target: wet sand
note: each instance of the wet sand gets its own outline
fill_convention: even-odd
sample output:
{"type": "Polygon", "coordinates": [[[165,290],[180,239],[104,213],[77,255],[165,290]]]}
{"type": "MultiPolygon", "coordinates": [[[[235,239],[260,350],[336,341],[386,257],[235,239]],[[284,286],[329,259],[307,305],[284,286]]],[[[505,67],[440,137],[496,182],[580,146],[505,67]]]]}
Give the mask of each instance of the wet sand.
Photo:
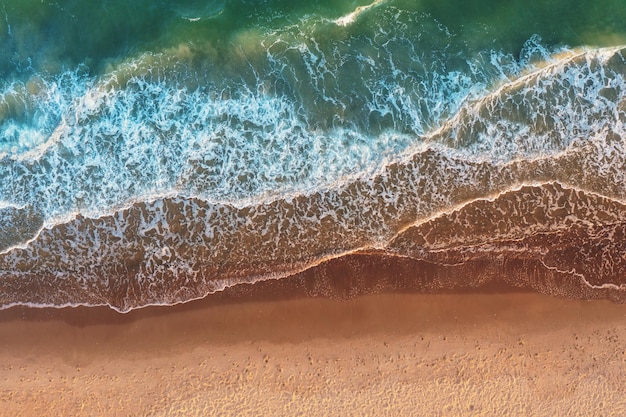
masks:
{"type": "Polygon", "coordinates": [[[519,292],[498,294],[377,294],[341,301],[322,298],[293,298],[261,296],[216,297],[169,308],[149,308],[122,315],[104,308],[42,309],[14,308],[0,312],[0,414],[4,416],[85,415],[119,416],[132,415],[426,415],[623,415],[626,411],[622,383],[626,378],[626,306],[603,301],[575,301],[519,292]]]}

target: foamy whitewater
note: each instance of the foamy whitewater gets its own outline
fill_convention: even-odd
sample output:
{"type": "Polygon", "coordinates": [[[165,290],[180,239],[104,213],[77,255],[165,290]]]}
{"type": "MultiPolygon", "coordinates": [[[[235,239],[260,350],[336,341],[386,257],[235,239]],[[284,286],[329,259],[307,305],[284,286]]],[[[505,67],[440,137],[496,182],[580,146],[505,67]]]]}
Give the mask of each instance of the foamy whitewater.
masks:
{"type": "MultiPolygon", "coordinates": [[[[86,5],[69,1],[39,5],[34,0],[0,6],[0,190],[0,306],[107,305],[121,312],[148,305],[168,305],[200,298],[239,284],[271,280],[300,280],[310,295],[343,296],[390,289],[429,291],[475,287],[496,282],[566,297],[626,299],[626,49],[618,42],[619,26],[609,27],[617,35],[592,47],[579,38],[543,39],[541,26],[517,41],[521,34],[472,14],[441,22],[441,10],[400,1],[346,2],[289,7],[288,2],[164,2],[140,18],[122,2],[86,5]],[[352,288],[337,290],[333,275],[354,276],[352,288]],[[98,14],[106,17],[86,35],[86,20],[98,14]],[[55,43],[41,34],[52,24],[55,43]],[[123,30],[114,26],[129,15],[123,30]],[[116,36],[126,36],[122,50],[116,36]],[[376,279],[372,270],[388,271],[376,279]],[[162,26],[153,23],[157,12],[162,26]]],[[[626,11],[623,6],[611,11],[617,18],[626,11]]]]}

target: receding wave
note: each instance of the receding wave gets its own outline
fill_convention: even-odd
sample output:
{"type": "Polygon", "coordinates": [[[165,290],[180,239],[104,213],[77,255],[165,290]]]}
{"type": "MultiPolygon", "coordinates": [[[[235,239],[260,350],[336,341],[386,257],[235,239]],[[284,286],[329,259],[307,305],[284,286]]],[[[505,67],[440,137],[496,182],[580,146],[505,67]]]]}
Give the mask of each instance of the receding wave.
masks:
{"type": "MultiPolygon", "coordinates": [[[[120,129],[107,135],[98,125],[61,122],[57,138],[37,153],[5,157],[3,193],[9,202],[0,208],[6,226],[0,238],[0,305],[108,305],[122,312],[146,305],[184,302],[243,283],[279,280],[301,281],[310,294],[341,295],[391,288],[410,288],[427,291],[473,287],[498,282],[562,296],[586,298],[603,297],[626,302],[626,260],[624,253],[626,226],[625,50],[617,48],[573,52],[556,57],[473,98],[459,101],[457,110],[424,132],[402,133],[414,139],[380,159],[369,160],[349,171],[333,171],[333,167],[359,164],[359,141],[341,140],[341,150],[288,150],[286,155],[272,155],[292,142],[249,148],[250,160],[243,154],[216,154],[212,164],[210,142],[197,143],[204,165],[181,148],[162,149],[168,136],[159,135],[148,146],[121,152],[127,142],[105,140],[135,129],[149,129],[160,120],[144,119],[134,127],[120,119],[106,127],[120,129]],[[101,181],[103,187],[120,187],[106,201],[107,190],[98,193],[74,186],[79,181],[100,181],[107,169],[114,180],[101,181]],[[67,131],[91,128],[93,141],[68,148],[67,131]],[[277,164],[250,165],[265,153],[285,162],[286,169],[275,175],[264,170],[277,164]],[[321,172],[306,184],[283,177],[286,186],[275,188],[286,171],[307,176],[317,168],[321,172]],[[153,177],[154,171],[172,166],[162,158],[183,162],[175,174],[153,177]],[[210,183],[219,178],[236,178],[239,184],[248,184],[248,191],[210,183]],[[359,285],[337,288],[331,276],[350,275],[359,285]],[[122,154],[126,170],[146,181],[125,180],[115,156],[122,154]],[[261,182],[246,183],[248,172],[264,176],[261,182]],[[327,165],[322,162],[353,155],[354,159],[327,165]],[[134,190],[132,184],[153,184],[152,189],[134,190]],[[312,166],[289,165],[313,158],[312,166]],[[233,161],[232,174],[224,175],[230,157],[233,161]],[[377,270],[385,277],[367,283],[377,270]],[[8,198],[29,195],[27,203],[8,198]],[[290,151],[303,158],[288,160],[290,151]],[[159,178],[175,178],[173,183],[160,182],[159,178]],[[33,204],[42,194],[46,204],[33,204]],[[221,172],[211,177],[217,163],[221,172]]],[[[289,129],[285,137],[317,134],[309,122],[293,128],[303,113],[277,96],[268,96],[261,103],[254,94],[239,101],[231,97],[214,97],[203,122],[226,119],[235,130],[262,132],[269,126],[289,129]]],[[[117,105],[162,118],[157,109],[127,103],[129,90],[114,90],[93,103],[96,121],[117,105]]],[[[204,137],[182,113],[177,116],[193,135],[192,144],[204,137]]],[[[200,89],[181,98],[199,96],[181,109],[192,109],[205,97],[200,89]]],[[[183,96],[160,89],[170,103],[183,96]]],[[[159,132],[188,132],[180,127],[164,126],[159,132]]],[[[131,88],[153,88],[130,81],[131,88]]],[[[359,136],[344,126],[338,131],[359,136]]],[[[387,132],[402,130],[392,124],[387,132]]]]}

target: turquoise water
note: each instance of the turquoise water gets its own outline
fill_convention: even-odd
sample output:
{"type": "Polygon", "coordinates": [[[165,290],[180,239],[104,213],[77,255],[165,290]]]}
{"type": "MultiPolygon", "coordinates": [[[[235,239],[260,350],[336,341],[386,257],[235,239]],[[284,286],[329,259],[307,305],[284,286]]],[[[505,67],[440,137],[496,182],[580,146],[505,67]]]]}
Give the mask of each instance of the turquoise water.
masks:
{"type": "Polygon", "coordinates": [[[487,198],[510,189],[556,181],[620,202],[623,197],[623,111],[624,75],[620,47],[626,44],[626,4],[622,1],[314,1],[65,1],[5,0],[0,6],[0,216],[4,225],[0,233],[1,304],[112,304],[126,306],[184,301],[243,281],[266,277],[278,265],[282,275],[361,248],[384,248],[405,226],[460,207],[475,198],[487,198]],[[132,279],[121,286],[155,287],[167,271],[195,282],[180,288],[141,290],[128,300],[113,289],[120,263],[132,279]],[[59,279],[77,283],[81,291],[63,290],[64,296],[36,291],[59,279]],[[559,165],[536,167],[538,158],[559,165]],[[207,218],[196,225],[199,211],[207,218]]]}

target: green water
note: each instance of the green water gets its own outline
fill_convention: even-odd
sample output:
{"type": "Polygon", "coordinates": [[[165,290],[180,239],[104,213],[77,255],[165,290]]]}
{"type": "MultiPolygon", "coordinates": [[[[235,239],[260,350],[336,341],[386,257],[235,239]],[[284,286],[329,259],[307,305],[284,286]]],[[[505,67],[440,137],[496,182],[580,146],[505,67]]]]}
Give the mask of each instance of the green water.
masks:
{"type": "MultiPolygon", "coordinates": [[[[6,77],[31,68],[36,72],[57,72],[85,64],[93,74],[101,73],[110,63],[147,51],[155,52],[182,44],[195,45],[210,45],[224,54],[243,41],[238,37],[242,32],[266,32],[301,23],[304,18],[314,15],[334,20],[368,1],[229,1],[223,0],[201,1],[125,1],[121,0],[75,1],[4,0],[0,7],[0,74],[6,77]]],[[[452,35],[446,42],[463,45],[474,52],[494,48],[513,53],[519,52],[524,42],[536,33],[547,45],[566,45],[573,47],[584,45],[601,46],[621,44],[626,36],[626,2],[619,0],[589,1],[495,1],[425,0],[415,1],[398,0],[383,2],[378,8],[395,7],[424,14],[445,27],[452,35]]],[[[374,10],[363,15],[346,36],[357,36],[367,32],[372,20],[378,17],[374,10]]],[[[427,37],[429,33],[425,31],[422,36],[427,37]]]]}

